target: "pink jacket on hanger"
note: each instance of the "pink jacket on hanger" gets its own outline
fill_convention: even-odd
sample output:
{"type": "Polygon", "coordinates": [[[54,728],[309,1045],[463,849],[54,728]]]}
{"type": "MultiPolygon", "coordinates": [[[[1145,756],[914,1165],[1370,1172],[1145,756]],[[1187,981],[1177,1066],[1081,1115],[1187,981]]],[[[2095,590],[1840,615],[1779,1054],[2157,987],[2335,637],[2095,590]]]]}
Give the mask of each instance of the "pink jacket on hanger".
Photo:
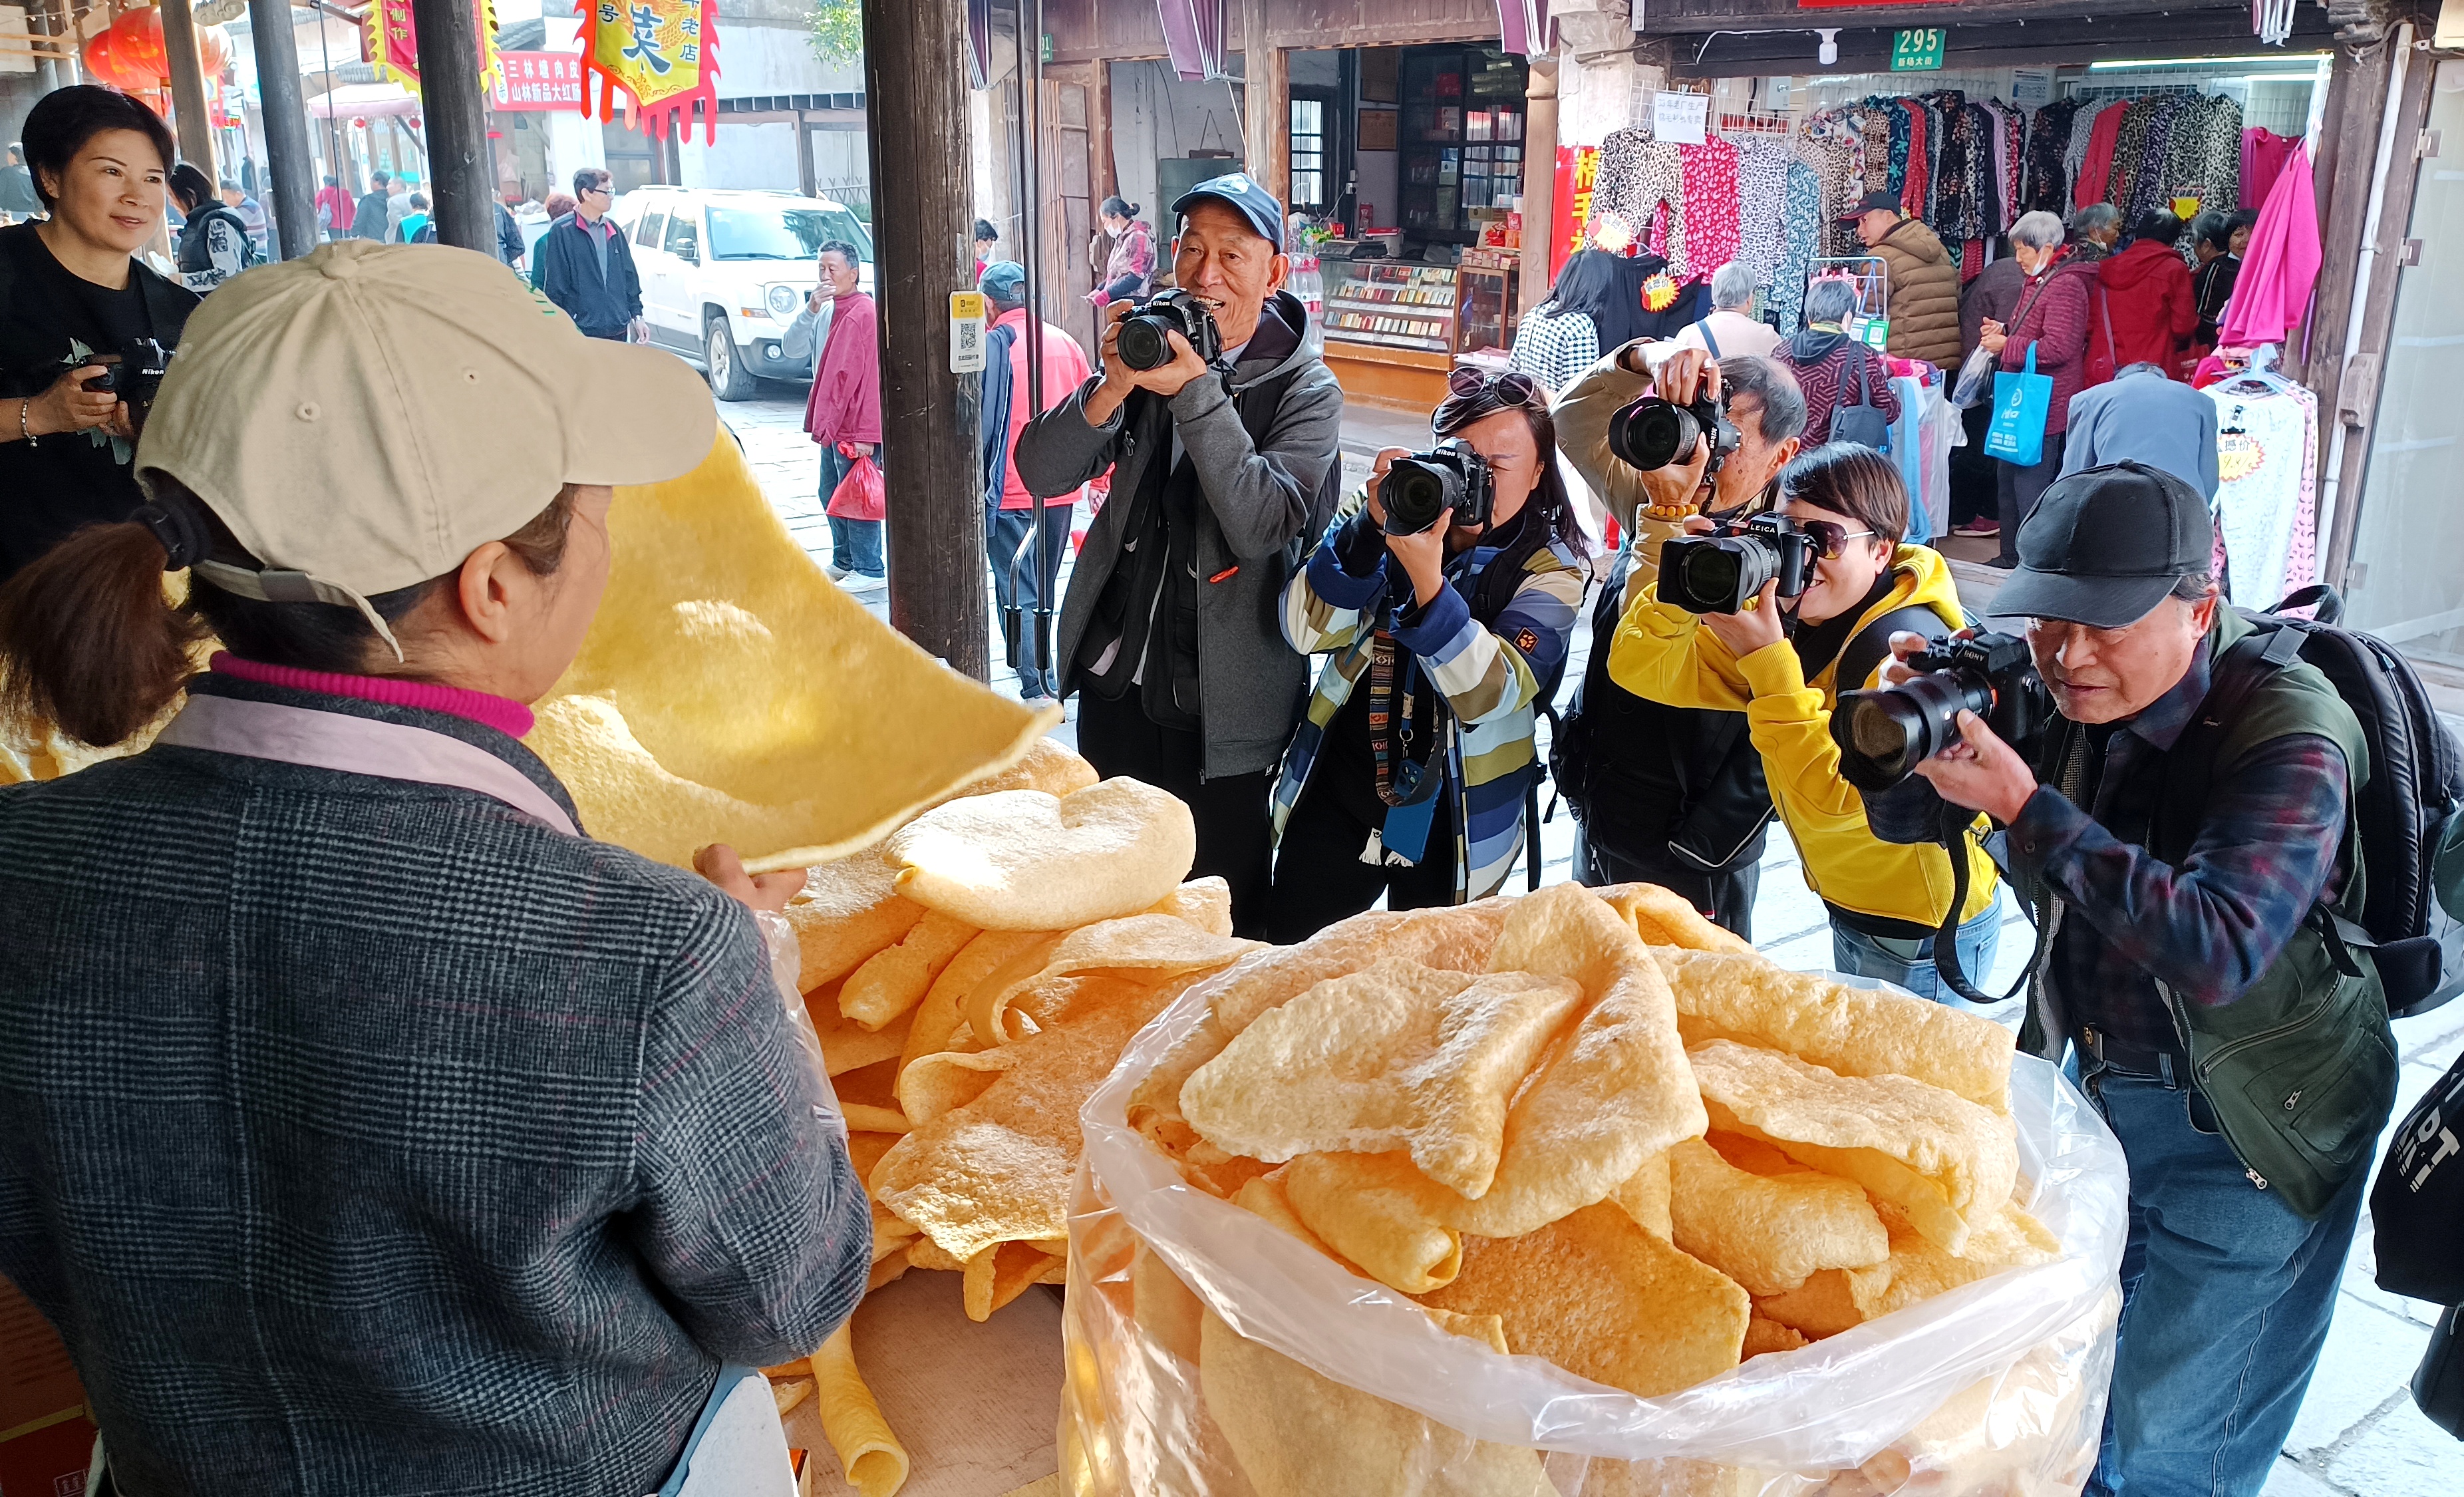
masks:
{"type": "Polygon", "coordinates": [[[2270,190],[2254,231],[2219,331],[2218,345],[2243,347],[2280,342],[2304,320],[2321,261],[2321,233],[2317,216],[2312,165],[2307,149],[2295,150],[2270,190]]]}

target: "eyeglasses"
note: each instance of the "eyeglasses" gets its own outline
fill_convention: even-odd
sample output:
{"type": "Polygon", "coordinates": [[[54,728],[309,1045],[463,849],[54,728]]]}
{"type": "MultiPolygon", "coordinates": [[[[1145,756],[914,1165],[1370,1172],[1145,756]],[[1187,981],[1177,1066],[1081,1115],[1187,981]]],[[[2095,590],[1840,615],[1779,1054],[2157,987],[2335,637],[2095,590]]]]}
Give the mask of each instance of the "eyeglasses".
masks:
{"type": "Polygon", "coordinates": [[[1849,533],[1837,522],[1819,520],[1798,520],[1798,528],[1813,541],[1819,559],[1835,559],[1842,555],[1849,540],[1875,537],[1878,533],[1869,529],[1849,533]]]}
{"type": "Polygon", "coordinates": [[[1488,393],[1503,407],[1534,407],[1546,405],[1536,382],[1519,371],[1491,376],[1472,367],[1457,367],[1448,374],[1448,385],[1451,395],[1468,400],[1488,393]]]}

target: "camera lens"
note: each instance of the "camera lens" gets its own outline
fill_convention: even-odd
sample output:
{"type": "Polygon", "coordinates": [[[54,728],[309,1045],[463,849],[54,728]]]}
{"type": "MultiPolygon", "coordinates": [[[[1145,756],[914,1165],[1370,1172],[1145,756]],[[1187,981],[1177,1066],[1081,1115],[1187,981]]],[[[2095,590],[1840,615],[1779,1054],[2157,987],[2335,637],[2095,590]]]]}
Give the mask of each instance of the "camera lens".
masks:
{"type": "Polygon", "coordinates": [[[1842,749],[1842,776],[1860,790],[1879,791],[1901,782],[1922,762],[1959,739],[1956,718],[1962,709],[1987,713],[1993,702],[1990,685],[1969,672],[1953,669],[1918,676],[1895,687],[1843,693],[1839,715],[1846,719],[1846,737],[1834,733],[1842,749]]]}
{"type": "Polygon", "coordinates": [[[1687,599],[1716,605],[1723,611],[1741,596],[1759,589],[1743,586],[1748,560],[1737,547],[1713,545],[1691,550],[1685,558],[1681,575],[1687,599]]]}
{"type": "Polygon", "coordinates": [[[1701,434],[1701,425],[1690,410],[1648,395],[1616,412],[1610,421],[1609,443],[1613,455],[1630,467],[1646,472],[1659,470],[1690,454],[1701,434]]]}
{"type": "Polygon", "coordinates": [[[1120,327],[1117,347],[1123,363],[1133,370],[1152,370],[1172,363],[1174,357],[1166,331],[1160,319],[1143,316],[1125,319],[1120,327]]]}
{"type": "Polygon", "coordinates": [[[1394,463],[1380,488],[1379,498],[1386,511],[1385,531],[1392,535],[1414,535],[1429,530],[1455,504],[1457,483],[1453,474],[1427,464],[1407,459],[1394,463]]]}

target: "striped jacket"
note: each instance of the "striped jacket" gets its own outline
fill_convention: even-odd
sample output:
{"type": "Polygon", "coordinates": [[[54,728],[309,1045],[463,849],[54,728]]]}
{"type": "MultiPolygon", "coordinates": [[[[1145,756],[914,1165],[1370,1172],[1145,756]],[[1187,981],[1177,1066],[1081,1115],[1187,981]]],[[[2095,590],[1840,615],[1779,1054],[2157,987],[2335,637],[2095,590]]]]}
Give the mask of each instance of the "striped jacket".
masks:
{"type": "Polygon", "coordinates": [[[1522,846],[1525,790],[1537,771],[1535,726],[1545,686],[1551,691],[1561,676],[1589,575],[1589,561],[1559,540],[1532,548],[1524,563],[1525,574],[1499,616],[1485,627],[1472,614],[1470,602],[1483,569],[1500,555],[1500,547],[1474,546],[1448,561],[1448,586],[1408,625],[1388,602],[1389,573],[1407,614],[1411,589],[1390,559],[1357,493],[1284,594],[1283,629],[1288,642],[1302,654],[1328,653],[1274,797],[1273,819],[1277,840],[1304,790],[1329,726],[1369,669],[1376,619],[1383,615],[1397,643],[1413,652],[1451,711],[1440,749],[1454,807],[1456,886],[1459,899],[1485,897],[1503,885],[1522,846]]]}

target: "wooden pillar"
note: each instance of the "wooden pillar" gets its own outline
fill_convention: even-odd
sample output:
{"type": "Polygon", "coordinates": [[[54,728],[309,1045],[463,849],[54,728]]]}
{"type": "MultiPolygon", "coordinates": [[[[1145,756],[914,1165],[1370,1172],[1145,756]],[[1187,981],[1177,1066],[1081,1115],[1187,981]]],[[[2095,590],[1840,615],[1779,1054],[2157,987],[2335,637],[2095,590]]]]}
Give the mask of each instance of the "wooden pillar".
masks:
{"type": "Polygon", "coordinates": [[[1245,168],[1250,177],[1289,207],[1289,93],[1287,54],[1273,45],[1269,37],[1266,0],[1243,0],[1244,57],[1244,107],[1246,111],[1245,168]]]}
{"type": "Polygon", "coordinates": [[[863,0],[879,323],[891,623],[919,646],[978,681],[989,679],[989,627],[976,427],[972,404],[961,405],[959,376],[950,371],[949,297],[973,285],[965,0],[863,0]]]}
{"type": "Polygon", "coordinates": [[[804,110],[798,108],[793,111],[800,189],[805,196],[818,196],[818,177],[808,119],[804,110]]]}
{"type": "Polygon", "coordinates": [[[1557,59],[1534,57],[1529,74],[1522,181],[1523,220],[1518,305],[1526,312],[1540,305],[1549,296],[1557,135],[1559,65],[1557,59]]]}
{"type": "Polygon", "coordinates": [[[1098,203],[1118,193],[1118,176],[1111,133],[1112,110],[1111,62],[1100,57],[1089,65],[1090,77],[1088,99],[1089,146],[1091,187],[1098,203]]]}
{"type": "Polygon", "coordinates": [[[428,190],[439,242],[492,254],[496,246],[493,167],[486,138],[486,102],[479,76],[481,52],[475,11],[469,0],[412,0],[429,157],[428,190]]]}
{"type": "Polygon", "coordinates": [[[250,0],[251,31],[262,101],[269,172],[268,200],[275,212],[280,257],[288,259],[308,253],[319,242],[315,202],[315,160],[303,105],[300,74],[289,0],[250,0]]]}
{"type": "Polygon", "coordinates": [[[170,83],[181,156],[213,181],[218,181],[210,121],[201,70],[201,57],[189,0],[161,0],[161,20],[165,55],[170,67],[170,83]]]}
{"type": "Polygon", "coordinates": [[[2299,362],[2300,341],[2284,351],[2288,373],[2299,372],[2319,400],[2319,447],[2322,463],[2333,434],[2353,281],[2358,262],[2383,111],[2393,105],[2387,97],[2393,44],[2384,34],[2375,42],[2337,48],[2322,147],[2315,165],[2321,196],[2321,260],[2313,313],[2305,335],[2309,355],[2306,366],[2299,362]]]}

